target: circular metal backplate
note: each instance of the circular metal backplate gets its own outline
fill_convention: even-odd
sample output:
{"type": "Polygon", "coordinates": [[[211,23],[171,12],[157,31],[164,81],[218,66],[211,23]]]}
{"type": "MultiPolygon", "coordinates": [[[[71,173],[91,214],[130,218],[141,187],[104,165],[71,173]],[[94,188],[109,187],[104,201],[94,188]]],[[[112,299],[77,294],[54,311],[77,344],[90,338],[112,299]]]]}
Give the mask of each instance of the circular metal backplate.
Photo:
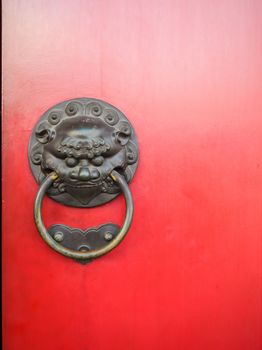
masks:
{"type": "Polygon", "coordinates": [[[60,103],[45,112],[32,131],[29,146],[29,160],[32,172],[36,180],[40,184],[48,173],[55,171],[59,176],[48,193],[51,198],[63,204],[76,207],[94,207],[105,203],[116,197],[120,192],[118,187],[111,178],[110,174],[114,169],[123,174],[129,183],[132,179],[137,166],[138,156],[138,144],[134,130],[130,123],[123,113],[113,106],[103,101],[90,98],[78,98],[60,103]]]}

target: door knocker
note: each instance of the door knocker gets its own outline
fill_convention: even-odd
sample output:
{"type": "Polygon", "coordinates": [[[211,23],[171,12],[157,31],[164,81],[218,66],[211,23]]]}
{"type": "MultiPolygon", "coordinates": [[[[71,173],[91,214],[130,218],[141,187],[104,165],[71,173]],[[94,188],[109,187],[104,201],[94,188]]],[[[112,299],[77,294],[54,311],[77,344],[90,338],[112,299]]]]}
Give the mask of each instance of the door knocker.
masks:
{"type": "Polygon", "coordinates": [[[60,103],[48,110],[40,119],[33,130],[29,145],[29,160],[32,173],[40,186],[34,203],[34,217],[37,228],[44,241],[52,248],[59,253],[82,262],[86,262],[105,254],[117,246],[125,236],[131,224],[134,209],[132,197],[128,184],[134,176],[138,160],[138,144],[134,130],[130,123],[121,111],[104,101],[88,98],[79,98],[60,103]],[[47,230],[43,222],[41,211],[43,198],[45,194],[60,203],[69,206],[84,208],[99,206],[112,200],[122,192],[125,198],[126,206],[126,214],[122,227],[109,223],[96,228],[90,228],[84,231],[76,228],[72,228],[61,224],[54,224],[47,230]]]}

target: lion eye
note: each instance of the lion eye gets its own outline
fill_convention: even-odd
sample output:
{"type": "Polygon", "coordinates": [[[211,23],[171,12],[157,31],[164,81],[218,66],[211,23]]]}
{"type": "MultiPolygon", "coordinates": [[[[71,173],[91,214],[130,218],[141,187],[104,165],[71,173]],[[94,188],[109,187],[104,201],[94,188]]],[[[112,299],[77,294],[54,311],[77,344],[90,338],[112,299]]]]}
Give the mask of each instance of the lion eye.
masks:
{"type": "Polygon", "coordinates": [[[104,158],[101,156],[97,156],[99,157],[96,157],[92,159],[92,163],[97,166],[99,166],[103,164],[104,158]]]}
{"type": "Polygon", "coordinates": [[[78,163],[78,160],[72,157],[68,158],[67,157],[66,162],[67,166],[71,167],[75,167],[78,163]]]}

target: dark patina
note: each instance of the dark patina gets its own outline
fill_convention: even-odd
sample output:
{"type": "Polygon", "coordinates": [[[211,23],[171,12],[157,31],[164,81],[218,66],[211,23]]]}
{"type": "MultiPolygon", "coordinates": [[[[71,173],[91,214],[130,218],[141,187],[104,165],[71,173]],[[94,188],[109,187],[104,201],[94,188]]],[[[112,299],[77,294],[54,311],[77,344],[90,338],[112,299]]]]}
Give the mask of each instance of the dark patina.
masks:
{"type": "Polygon", "coordinates": [[[133,201],[127,183],[131,181],[137,166],[138,154],[137,140],[133,128],[122,112],[105,102],[88,98],[81,98],[61,103],[48,110],[40,119],[33,130],[29,146],[29,158],[31,169],[36,180],[41,185],[36,198],[34,216],[37,227],[43,239],[54,249],[64,255],[85,263],[91,259],[102,255],[114,248],[125,236],[131,223],[133,212],[133,201]],[[101,205],[115,198],[122,189],[126,200],[127,209],[125,220],[122,227],[109,223],[96,228],[91,228],[83,230],[59,224],[53,225],[47,231],[42,220],[41,209],[43,197],[46,192],[53,199],[65,205],[85,208],[101,205]]]}
{"type": "Polygon", "coordinates": [[[110,173],[116,169],[129,183],[134,174],[137,165],[138,153],[137,140],[133,129],[129,121],[119,110],[103,101],[85,98],[80,98],[60,103],[49,110],[40,119],[33,131],[29,147],[29,156],[31,169],[38,183],[42,183],[47,174],[54,171],[59,176],[48,191],[48,195],[55,200],[69,206],[82,207],[92,207],[103,204],[111,200],[120,193],[118,186],[111,180],[110,173]]]}

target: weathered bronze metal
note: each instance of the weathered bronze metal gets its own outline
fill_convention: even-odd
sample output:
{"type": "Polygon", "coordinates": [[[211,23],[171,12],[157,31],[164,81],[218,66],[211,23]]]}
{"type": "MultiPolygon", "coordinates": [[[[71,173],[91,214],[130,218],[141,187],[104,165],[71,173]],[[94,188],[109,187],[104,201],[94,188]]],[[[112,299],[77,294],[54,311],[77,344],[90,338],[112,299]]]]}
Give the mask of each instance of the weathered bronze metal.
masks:
{"type": "Polygon", "coordinates": [[[121,228],[119,228],[115,225],[111,224],[104,225],[97,229],[93,228],[88,229],[84,234],[87,238],[83,244],[83,239],[79,234],[81,230],[77,230],[78,235],[76,235],[75,229],[72,229],[63,225],[57,225],[51,226],[47,231],[42,219],[42,204],[45,194],[48,189],[57,178],[57,173],[52,173],[47,176],[40,187],[35,200],[34,211],[34,217],[36,225],[41,236],[48,245],[56,251],[65,256],[80,261],[85,262],[98,257],[107,253],[116,247],[122,240],[128,231],[132,221],[134,207],[131,193],[124,177],[115,171],[112,170],[111,177],[114,182],[118,184],[124,195],[126,204],[126,213],[124,222],[121,228]],[[104,236],[105,240],[103,243],[100,236],[104,236]],[[97,231],[97,237],[94,237],[94,231],[97,231]],[[112,235],[112,239],[107,239],[112,235]]]}
{"type": "Polygon", "coordinates": [[[131,181],[137,166],[138,156],[138,146],[135,133],[129,121],[119,110],[103,101],[86,98],[82,98],[63,102],[50,109],[42,116],[32,132],[29,147],[29,159],[32,172],[40,187],[35,200],[34,215],[36,225],[40,234],[47,244],[63,255],[85,263],[110,251],[119,244],[126,234],[131,224],[133,212],[133,200],[127,183],[131,181]],[[43,198],[46,193],[53,199],[65,205],[84,208],[97,206],[105,203],[116,197],[122,189],[126,203],[126,216],[122,227],[109,223],[96,228],[82,230],[59,224],[53,225],[47,230],[43,224],[41,210],[43,198]]]}
{"type": "Polygon", "coordinates": [[[33,130],[29,146],[29,158],[31,169],[36,180],[40,185],[48,173],[55,171],[59,177],[53,183],[47,193],[51,198],[66,205],[78,207],[92,207],[103,204],[113,199],[120,193],[119,188],[109,176],[114,169],[124,176],[127,182],[131,180],[137,167],[138,153],[138,146],[135,133],[129,121],[119,110],[105,102],[99,100],[87,98],[80,98],[58,104],[43,114],[33,130]]]}

